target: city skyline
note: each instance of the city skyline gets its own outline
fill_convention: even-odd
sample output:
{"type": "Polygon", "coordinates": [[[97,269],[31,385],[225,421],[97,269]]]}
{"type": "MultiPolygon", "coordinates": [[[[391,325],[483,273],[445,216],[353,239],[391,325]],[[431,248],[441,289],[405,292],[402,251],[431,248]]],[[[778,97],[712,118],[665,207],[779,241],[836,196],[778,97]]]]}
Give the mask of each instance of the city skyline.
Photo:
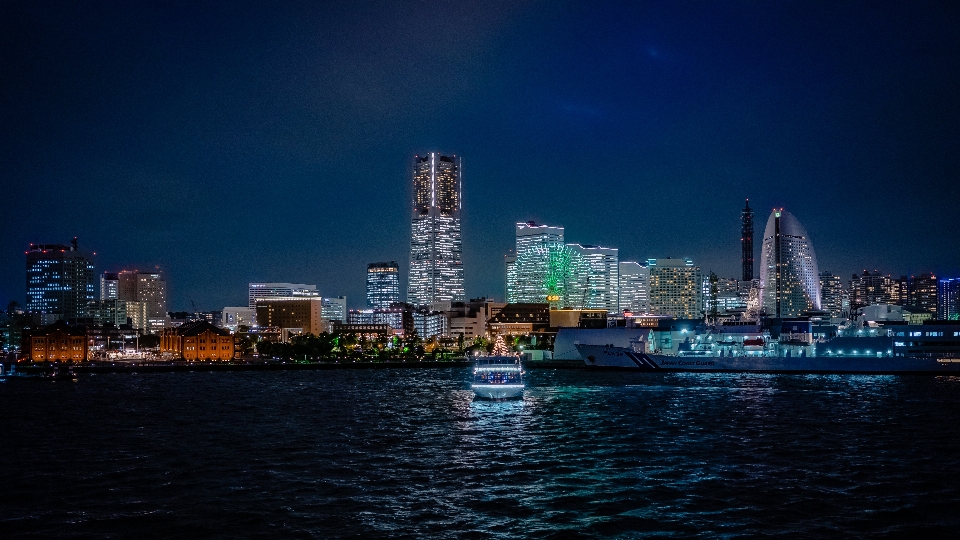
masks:
{"type": "MultiPolygon", "coordinates": [[[[597,250],[618,252],[619,248],[615,247],[608,248],[597,246],[575,243],[563,244],[563,226],[554,226],[538,224],[532,221],[516,224],[518,231],[522,228],[527,227],[533,228],[556,229],[560,231],[559,236],[559,242],[556,242],[557,246],[565,247],[569,250],[575,250],[578,256],[582,256],[580,252],[585,250],[589,252],[597,250]]],[[[370,272],[373,267],[385,265],[395,265],[399,270],[396,274],[403,274],[403,269],[394,261],[387,263],[367,263],[365,271],[356,273],[364,280],[366,294],[355,298],[352,303],[345,305],[350,309],[354,309],[371,308],[369,304],[371,291],[370,286],[370,272]]],[[[341,303],[346,296],[335,292],[327,292],[321,295],[320,291],[316,285],[309,285],[286,283],[248,283],[248,300],[252,306],[253,296],[252,287],[276,286],[299,287],[305,289],[310,288],[309,295],[322,296],[325,301],[327,298],[334,299],[340,298],[341,303]]],[[[509,289],[504,296],[503,282],[501,284],[501,292],[502,298],[496,294],[478,295],[472,295],[468,289],[465,293],[464,299],[476,297],[480,298],[484,297],[497,300],[510,301],[509,289]]],[[[795,218],[781,208],[773,208],[771,212],[767,225],[768,230],[780,212],[789,217],[792,223],[790,227],[795,227],[799,225],[795,218]]],[[[858,274],[863,273],[870,274],[869,270],[865,268],[847,275],[852,277],[842,276],[837,276],[841,281],[842,286],[845,291],[851,286],[851,277],[855,280],[858,274]]],[[[94,266],[93,270],[100,280],[99,287],[94,287],[102,293],[105,289],[104,276],[117,275],[94,266]]],[[[506,261],[505,274],[501,274],[501,279],[506,278],[509,283],[511,276],[511,271],[516,260],[516,256],[506,255],[506,261]]],[[[878,270],[873,270],[875,275],[896,279],[897,278],[907,278],[914,279],[915,275],[893,271],[886,274],[881,273],[877,274],[878,270]]],[[[47,247],[67,248],[68,246],[57,244],[39,245],[41,244],[31,244],[31,249],[47,247]]],[[[821,270],[815,263],[813,272],[810,276],[818,276],[824,273],[830,273],[830,270],[821,270]]],[[[145,272],[133,271],[134,274],[152,274],[160,277],[162,273],[158,265],[154,272],[145,272]]],[[[110,296],[104,298],[100,295],[94,294],[93,300],[107,300],[114,299],[110,296]]],[[[605,302],[612,302],[612,305],[617,305],[619,302],[618,296],[614,295],[611,300],[605,302]]],[[[206,310],[218,310],[222,308],[213,304],[213,306],[203,308],[206,310]]],[[[737,280],[740,279],[734,275],[730,277],[721,275],[721,278],[737,280]]],[[[578,303],[568,298],[564,297],[567,304],[574,304],[578,303]]],[[[688,260],[688,257],[666,257],[682,260],[688,260]]],[[[619,287],[618,279],[615,275],[612,280],[619,287]]],[[[598,292],[591,290],[589,295],[591,298],[598,292]]],[[[20,305],[25,308],[30,306],[29,302],[25,304],[20,305]]],[[[803,236],[807,235],[802,226],[799,226],[803,232],[803,236]]],[[[616,262],[617,258],[615,254],[614,259],[614,266],[618,266],[616,262]]],[[[931,274],[931,272],[921,272],[920,275],[931,274]]],[[[655,258],[647,258],[641,260],[650,261],[655,258]]],[[[528,301],[533,301],[532,298],[523,297],[528,301]]],[[[599,307],[592,305],[586,305],[583,307],[599,307]]],[[[579,290],[583,290],[583,284],[580,284],[579,290]]],[[[761,264],[761,274],[765,273],[761,264]]],[[[28,284],[31,279],[28,274],[27,278],[28,284]]],[[[944,276],[944,279],[953,279],[948,276],[944,276]]],[[[192,299],[189,304],[196,304],[192,299]]],[[[516,252],[516,250],[510,250],[511,254],[516,252]]],[[[92,256],[88,259],[94,263],[92,256]]],[[[125,273],[130,271],[120,271],[121,274],[125,273]]],[[[20,303],[16,298],[12,300],[20,303]]],[[[31,262],[28,259],[28,268],[31,262]]],[[[586,265],[587,264],[578,262],[578,264],[586,265]]],[[[765,232],[765,237],[770,236],[765,232]]],[[[392,280],[397,281],[397,276],[392,280]]],[[[184,309],[187,306],[179,306],[184,309]]],[[[711,271],[707,269],[707,274],[711,271]]],[[[457,301],[466,301],[464,300],[454,300],[457,301]]]]}
{"type": "Polygon", "coordinates": [[[876,268],[897,275],[960,276],[960,238],[941,232],[960,229],[958,172],[960,44],[952,26],[958,7],[937,5],[801,6],[738,4],[718,6],[518,6],[494,3],[449,9],[450,26],[423,35],[400,30],[429,13],[419,6],[277,6],[268,18],[255,6],[58,6],[7,3],[3,12],[6,81],[0,110],[7,122],[0,147],[8,222],[0,242],[0,301],[26,302],[20,253],[31,243],[63,243],[74,237],[93,252],[96,270],[160,267],[167,279],[169,309],[241,307],[246,282],[314,282],[323,296],[346,296],[352,308],[363,306],[365,265],[371,261],[398,260],[405,291],[409,237],[409,159],[418,152],[446,149],[470,160],[463,193],[463,253],[466,296],[503,297],[503,262],[517,221],[564,223],[581,240],[618,249],[620,260],[689,256],[706,272],[734,278],[740,274],[740,210],[746,197],[759,216],[777,206],[791,209],[815,239],[820,268],[848,280],[853,273],[876,268]]]}
{"type": "MultiPolygon", "coordinates": [[[[552,232],[548,233],[541,233],[539,230],[560,231],[553,240],[542,239],[543,242],[555,242],[559,246],[565,246],[575,251],[579,258],[583,256],[583,253],[596,250],[605,251],[612,251],[614,254],[614,266],[618,266],[616,264],[618,247],[607,248],[577,243],[563,244],[563,226],[558,226],[544,225],[531,221],[516,224],[517,230],[517,239],[519,248],[521,236],[521,231],[530,230],[524,233],[523,238],[534,238],[536,235],[553,234],[552,232]],[[535,236],[528,236],[532,234],[535,236]]],[[[331,299],[343,304],[344,309],[363,308],[363,307],[370,308],[371,294],[371,271],[375,270],[378,271],[385,270],[377,267],[384,266],[390,266],[396,269],[395,275],[391,278],[393,283],[388,289],[392,287],[393,295],[399,295],[399,274],[403,271],[395,261],[388,262],[368,263],[366,266],[366,295],[364,304],[345,304],[345,295],[338,295],[329,292],[323,295],[324,300],[331,299]]],[[[93,294],[93,300],[115,300],[117,287],[114,283],[112,287],[103,280],[108,279],[117,279],[117,275],[130,274],[150,274],[162,280],[162,272],[158,266],[153,273],[147,273],[136,271],[122,271],[118,274],[115,272],[104,271],[99,268],[91,268],[99,277],[99,289],[100,294],[93,294]],[[104,296],[104,291],[112,291],[115,293],[104,296]]],[[[789,212],[784,211],[783,208],[774,208],[771,212],[767,225],[767,230],[765,231],[764,238],[769,240],[771,228],[775,222],[779,222],[781,211],[788,220],[791,231],[788,235],[798,231],[791,230],[798,228],[804,238],[807,234],[806,231],[789,212]]],[[[281,286],[295,290],[306,289],[311,289],[307,293],[314,296],[321,296],[316,285],[310,285],[286,283],[249,283],[248,298],[251,306],[252,306],[254,294],[254,287],[271,287],[281,286]]],[[[514,279],[517,277],[514,269],[517,259],[516,255],[517,250],[512,250],[505,258],[506,265],[504,278],[505,277],[507,281],[507,289],[504,301],[511,301],[509,286],[511,275],[514,279]]],[[[30,298],[29,289],[31,280],[29,272],[32,263],[29,258],[30,254],[36,250],[40,250],[46,248],[53,248],[76,251],[76,239],[73,239],[73,247],[59,244],[49,244],[45,245],[31,244],[30,251],[26,252],[28,256],[28,273],[27,277],[28,291],[27,297],[30,298]]],[[[858,278],[857,274],[862,272],[866,275],[870,275],[870,272],[866,269],[861,270],[856,273],[851,274],[853,281],[849,278],[838,276],[844,290],[850,292],[848,290],[858,278]]],[[[895,272],[884,275],[876,270],[874,270],[874,275],[878,277],[884,277],[888,279],[896,279],[898,274],[902,282],[909,277],[911,283],[916,275],[899,274],[895,272]]],[[[822,277],[823,274],[830,274],[830,270],[822,271],[818,270],[815,259],[812,273],[806,272],[812,276],[818,276],[822,277]]],[[[612,306],[617,306],[619,302],[619,291],[608,302],[612,302],[612,306]]],[[[764,308],[768,310],[773,309],[770,298],[763,300],[764,308]]],[[[566,302],[569,305],[578,304],[570,298],[565,297],[557,304],[566,302]]],[[[601,306],[595,305],[591,301],[586,301],[584,307],[599,307],[601,306]]],[[[88,252],[81,252],[87,259],[92,263],[93,259],[88,252]]],[[[592,299],[599,292],[591,290],[588,296],[592,299]]],[[[614,287],[619,287],[618,278],[613,276],[614,287]]],[[[769,257],[770,255],[761,247],[762,257],[769,257]]],[[[491,299],[502,300],[495,295],[487,295],[486,297],[491,299]]],[[[743,242],[741,236],[741,251],[746,255],[746,251],[743,248],[743,242]]],[[[533,297],[525,298],[523,301],[535,301],[533,297]]],[[[765,270],[761,264],[761,275],[766,274],[765,270]]],[[[31,305],[28,300],[28,304],[21,306],[29,309],[31,305]]],[[[737,277],[727,278],[721,275],[721,278],[737,280],[737,277]]],[[[574,287],[584,290],[584,284],[574,287]]],[[[805,249],[811,249],[808,243],[805,243],[805,249]]],[[[212,310],[219,310],[219,307],[213,305],[212,310]]],[[[294,292],[293,295],[302,294],[304,292],[294,292]]],[[[580,281],[584,280],[586,276],[580,276],[580,281]]],[[[195,302],[191,301],[191,305],[195,308],[195,302]]],[[[525,247],[520,249],[521,252],[526,249],[526,244],[525,247]]],[[[475,295],[469,295],[469,291],[466,292],[471,298],[475,295]]],[[[933,287],[937,287],[935,279],[933,287]]],[[[167,297],[164,289],[163,297],[167,297]]],[[[478,298],[483,297],[483,295],[477,295],[478,298]]],[[[582,298],[587,300],[587,295],[582,298]]],[[[741,223],[744,222],[741,215],[741,223]]],[[[612,271],[616,274],[616,268],[612,271]]],[[[904,287],[906,287],[906,281],[904,281],[904,287]]],[[[585,261],[582,265],[586,267],[585,261]]],[[[93,288],[97,289],[95,283],[93,288]]],[[[904,296],[906,293],[906,289],[904,289],[904,296]]],[[[272,291],[267,294],[274,294],[272,291]]],[[[615,311],[611,309],[611,314],[615,311]]],[[[604,287],[610,287],[610,284],[604,287]]],[[[654,259],[646,259],[649,261],[654,259]]]]}

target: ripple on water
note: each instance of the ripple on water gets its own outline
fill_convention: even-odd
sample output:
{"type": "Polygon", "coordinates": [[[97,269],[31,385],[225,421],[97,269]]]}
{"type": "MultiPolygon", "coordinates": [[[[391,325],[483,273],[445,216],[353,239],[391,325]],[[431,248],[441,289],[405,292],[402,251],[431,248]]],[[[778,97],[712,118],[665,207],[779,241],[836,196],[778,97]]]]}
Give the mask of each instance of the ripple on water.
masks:
{"type": "Polygon", "coordinates": [[[590,538],[645,535],[725,537],[782,534],[802,536],[939,535],[958,527],[960,439],[960,381],[951,377],[793,376],[742,374],[654,374],[531,370],[522,401],[478,402],[468,389],[466,369],[370,370],[156,374],[83,377],[74,385],[7,384],[0,388],[0,410],[7,411],[5,465],[0,470],[0,533],[5,537],[277,537],[590,538]]]}

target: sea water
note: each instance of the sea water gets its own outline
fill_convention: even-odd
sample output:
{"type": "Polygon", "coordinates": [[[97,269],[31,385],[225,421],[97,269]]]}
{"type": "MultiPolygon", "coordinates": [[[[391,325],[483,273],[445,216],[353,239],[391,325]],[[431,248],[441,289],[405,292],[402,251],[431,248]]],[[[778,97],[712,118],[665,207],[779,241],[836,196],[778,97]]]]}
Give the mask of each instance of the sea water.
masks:
{"type": "Polygon", "coordinates": [[[65,538],[237,538],[470,538],[731,537],[781,534],[796,536],[952,536],[960,524],[960,378],[832,375],[688,374],[529,370],[523,399],[506,402],[477,401],[469,388],[470,368],[404,369],[78,375],[78,381],[7,381],[0,384],[0,537],[65,538]]]}

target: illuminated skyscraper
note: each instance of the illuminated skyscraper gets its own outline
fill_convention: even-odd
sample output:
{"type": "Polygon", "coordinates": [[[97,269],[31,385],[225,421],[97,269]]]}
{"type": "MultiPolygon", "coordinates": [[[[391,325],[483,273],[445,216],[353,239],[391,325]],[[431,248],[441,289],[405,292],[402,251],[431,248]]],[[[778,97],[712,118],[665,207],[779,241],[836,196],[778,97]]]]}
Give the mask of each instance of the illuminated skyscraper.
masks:
{"type": "Polygon", "coordinates": [[[749,206],[749,199],[746,199],[745,207],[741,213],[742,234],[741,238],[742,246],[742,280],[748,282],[753,279],[754,271],[754,255],[753,240],[754,234],[753,211],[749,206]]]}
{"type": "Polygon", "coordinates": [[[611,313],[619,312],[619,262],[618,249],[598,246],[574,244],[568,244],[580,254],[582,274],[576,277],[575,293],[580,295],[579,300],[573,303],[572,307],[582,309],[604,309],[611,313]]]}
{"type": "Polygon", "coordinates": [[[843,301],[844,292],[840,276],[834,275],[830,272],[824,271],[819,274],[821,290],[821,307],[824,311],[828,311],[832,317],[839,317],[844,316],[843,301]]]}
{"type": "Polygon", "coordinates": [[[26,253],[26,274],[27,310],[36,313],[42,313],[65,318],[74,318],[85,317],[90,303],[96,299],[94,267],[92,258],[78,249],[77,241],[75,237],[70,245],[50,244],[32,245],[26,253]]]}
{"type": "Polygon", "coordinates": [[[387,309],[392,304],[400,301],[399,267],[395,261],[372,263],[368,264],[366,285],[367,297],[367,308],[376,309],[387,309]]]}
{"type": "Polygon", "coordinates": [[[622,312],[626,310],[636,314],[649,313],[649,289],[650,273],[647,267],[637,262],[629,261],[621,261],[619,265],[619,310],[622,312]]]}
{"type": "Polygon", "coordinates": [[[928,311],[936,314],[938,307],[937,295],[938,279],[933,273],[929,273],[918,276],[910,276],[907,287],[908,297],[907,305],[928,311]]]}
{"type": "Polygon", "coordinates": [[[941,320],[956,320],[960,319],[960,278],[943,278],[938,280],[938,299],[937,318],[941,320]]]}
{"type": "Polygon", "coordinates": [[[117,273],[106,272],[100,275],[100,301],[116,300],[119,298],[118,293],[119,281],[119,277],[117,273]]]}
{"type": "Polygon", "coordinates": [[[285,283],[268,283],[258,282],[258,283],[248,283],[248,307],[252,309],[256,309],[256,304],[260,300],[283,298],[305,298],[320,297],[316,285],[285,283]]]}
{"type": "Polygon", "coordinates": [[[564,228],[538,224],[532,221],[516,224],[516,248],[513,254],[505,256],[506,290],[506,299],[507,303],[528,302],[545,302],[547,293],[541,282],[530,282],[530,262],[546,268],[549,258],[550,246],[562,246],[564,238],[564,228]],[[524,280],[521,284],[518,277],[517,260],[523,254],[524,263],[529,267],[523,269],[524,280]]]}
{"type": "Polygon", "coordinates": [[[564,227],[560,226],[541,225],[531,221],[529,222],[516,224],[516,249],[518,254],[523,252],[530,248],[535,246],[553,243],[564,243],[564,227]]]}
{"type": "Polygon", "coordinates": [[[318,336],[323,331],[322,312],[322,299],[318,297],[305,297],[300,299],[289,298],[277,299],[261,299],[256,304],[256,318],[258,325],[266,327],[278,327],[282,329],[281,340],[285,341],[291,333],[310,333],[318,336]]]}
{"type": "Polygon", "coordinates": [[[773,211],[768,219],[764,234],[761,255],[760,282],[762,306],[768,316],[780,318],[800,316],[804,311],[821,309],[821,290],[819,273],[815,254],[808,233],[794,216],[780,208],[773,211]]]}
{"type": "Polygon", "coordinates": [[[749,293],[752,282],[747,282],[732,278],[723,278],[712,273],[703,277],[703,286],[702,290],[704,309],[707,314],[713,316],[727,315],[733,311],[746,310],[749,293]]]}
{"type": "Polygon", "coordinates": [[[681,319],[701,319],[703,315],[703,303],[701,270],[689,259],[668,259],[648,259],[647,264],[650,285],[649,292],[650,312],[659,315],[666,315],[681,319]]]}
{"type": "Polygon", "coordinates": [[[415,158],[413,173],[413,213],[412,218],[410,263],[407,298],[409,303],[420,306],[443,301],[463,302],[465,297],[462,258],[461,220],[461,159],[456,156],[445,156],[438,153],[429,153],[415,158]]]}
{"type": "Polygon", "coordinates": [[[322,299],[321,312],[322,318],[328,321],[339,321],[342,323],[347,322],[347,311],[346,296],[340,296],[338,297],[326,297],[322,299]]]}
{"type": "Polygon", "coordinates": [[[878,271],[871,272],[864,270],[861,275],[854,274],[851,279],[849,289],[850,295],[851,309],[855,311],[865,306],[883,304],[906,305],[906,279],[896,279],[889,275],[883,275],[878,271]]]}
{"type": "MultiPolygon", "coordinates": [[[[168,324],[166,283],[162,273],[156,272],[122,271],[117,274],[118,279],[117,292],[117,299],[128,304],[135,303],[143,303],[142,309],[146,319],[142,328],[151,332],[158,332],[163,330],[168,324]]],[[[129,314],[135,311],[136,306],[128,306],[128,315],[132,318],[139,318],[129,314]]]]}

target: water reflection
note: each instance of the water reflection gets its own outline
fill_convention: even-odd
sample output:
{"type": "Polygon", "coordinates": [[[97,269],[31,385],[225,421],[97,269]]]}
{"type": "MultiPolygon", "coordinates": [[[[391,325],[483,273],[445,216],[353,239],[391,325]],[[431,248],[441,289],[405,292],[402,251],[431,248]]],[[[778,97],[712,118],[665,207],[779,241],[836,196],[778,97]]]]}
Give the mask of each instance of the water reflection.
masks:
{"type": "Polygon", "coordinates": [[[960,378],[936,377],[601,373],[582,371],[531,371],[522,400],[497,402],[474,400],[468,369],[404,370],[106,376],[85,379],[78,385],[7,385],[0,395],[3,410],[30,410],[6,427],[12,446],[0,475],[6,503],[0,511],[0,527],[18,527],[37,538],[57,529],[88,536],[132,535],[147,528],[160,537],[222,536],[361,537],[515,537],[768,536],[788,530],[799,536],[858,536],[878,521],[886,534],[954,531],[960,524],[955,512],[960,486],[947,472],[959,469],[960,378]]]}

